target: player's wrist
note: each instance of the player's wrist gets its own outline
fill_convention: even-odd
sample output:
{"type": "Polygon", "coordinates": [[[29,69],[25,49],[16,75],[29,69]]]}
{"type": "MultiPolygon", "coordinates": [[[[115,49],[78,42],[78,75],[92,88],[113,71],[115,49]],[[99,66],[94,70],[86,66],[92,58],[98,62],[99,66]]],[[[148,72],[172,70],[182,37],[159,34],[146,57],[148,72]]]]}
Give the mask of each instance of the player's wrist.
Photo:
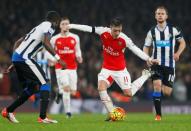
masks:
{"type": "Polygon", "coordinates": [[[60,60],[60,57],[57,53],[55,56],[54,54],[54,58],[58,61],[60,60]]]}
{"type": "Polygon", "coordinates": [[[147,61],[151,62],[149,61],[152,61],[152,59],[153,58],[149,57],[148,56],[147,61]]]}

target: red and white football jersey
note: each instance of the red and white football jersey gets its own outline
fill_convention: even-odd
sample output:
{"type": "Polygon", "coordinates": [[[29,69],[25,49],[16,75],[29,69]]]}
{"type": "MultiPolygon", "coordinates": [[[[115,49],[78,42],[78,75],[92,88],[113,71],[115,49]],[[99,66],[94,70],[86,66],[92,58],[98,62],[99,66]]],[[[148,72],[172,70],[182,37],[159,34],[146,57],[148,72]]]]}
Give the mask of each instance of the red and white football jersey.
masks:
{"type": "Polygon", "coordinates": [[[99,34],[103,45],[103,63],[102,67],[111,70],[122,70],[126,67],[126,63],[124,55],[125,48],[130,45],[134,45],[133,44],[130,38],[128,38],[125,34],[121,33],[120,34],[117,39],[114,39],[111,34],[111,30],[109,28],[103,27],[96,27],[95,30],[96,33],[99,34]]]}
{"type": "Polygon", "coordinates": [[[111,29],[106,27],[95,27],[95,29],[94,31],[94,27],[93,27],[86,25],[74,24],[70,24],[69,27],[70,29],[74,29],[86,32],[90,32],[90,33],[94,32],[101,36],[100,37],[103,45],[103,68],[110,70],[118,71],[119,70],[124,70],[126,66],[125,62],[124,53],[126,46],[128,48],[135,54],[142,59],[146,61],[150,58],[150,57],[135,45],[129,37],[123,33],[121,32],[118,37],[119,38],[113,39],[113,38],[111,34],[111,29]]]}
{"type": "MultiPolygon", "coordinates": [[[[69,69],[77,69],[76,57],[81,57],[81,53],[80,44],[79,36],[75,34],[69,32],[66,36],[62,36],[61,34],[58,34],[52,37],[50,41],[56,52],[60,57],[66,64],[66,68],[69,69]]],[[[56,69],[60,69],[63,67],[59,64],[61,63],[57,63],[55,66],[56,69]]]]}

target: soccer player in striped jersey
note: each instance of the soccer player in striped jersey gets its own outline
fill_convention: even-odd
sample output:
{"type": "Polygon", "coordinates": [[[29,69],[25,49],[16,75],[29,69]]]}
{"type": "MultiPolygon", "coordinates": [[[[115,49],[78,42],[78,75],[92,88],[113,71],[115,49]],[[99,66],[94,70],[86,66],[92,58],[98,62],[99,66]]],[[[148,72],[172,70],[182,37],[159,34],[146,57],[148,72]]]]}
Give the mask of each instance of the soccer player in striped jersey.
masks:
{"type": "Polygon", "coordinates": [[[55,66],[55,69],[59,91],[57,98],[59,98],[59,96],[62,96],[63,103],[64,105],[64,109],[68,119],[69,118],[70,118],[72,114],[71,113],[70,95],[75,95],[77,90],[77,62],[80,63],[84,62],[83,61],[82,55],[80,47],[80,41],[79,36],[73,33],[69,32],[69,30],[68,26],[70,23],[70,22],[69,18],[65,17],[61,19],[60,26],[60,33],[52,37],[50,41],[53,46],[54,47],[56,52],[60,57],[62,60],[66,62],[66,69],[62,70],[62,64],[61,66],[58,62],[55,66]]]}
{"type": "MultiPolygon", "coordinates": [[[[120,87],[123,90],[124,94],[131,97],[132,96],[139,90],[147,79],[151,76],[151,72],[147,71],[149,70],[144,70],[141,77],[140,77],[132,83],[131,82],[131,78],[129,73],[126,68],[126,64],[124,54],[125,49],[128,48],[135,54],[139,57],[145,61],[146,61],[151,64],[157,64],[158,61],[151,58],[137,47],[132,41],[132,40],[123,33],[121,32],[122,30],[122,23],[120,19],[116,18],[112,20],[110,24],[110,28],[106,27],[93,27],[85,25],[70,24],[69,27],[72,29],[76,29],[82,31],[93,33],[95,33],[99,35],[103,45],[103,63],[101,71],[98,75],[98,89],[101,100],[105,106],[109,114],[111,112],[114,107],[111,99],[107,92],[107,88],[109,88],[112,84],[114,80],[120,87]]],[[[106,121],[111,121],[111,117],[107,117],[106,121]]]]}
{"type": "Polygon", "coordinates": [[[152,56],[152,58],[156,59],[159,61],[159,65],[154,65],[151,67],[154,72],[156,72],[152,77],[154,89],[153,96],[153,100],[156,112],[155,120],[160,121],[161,119],[161,92],[165,95],[170,96],[172,91],[172,88],[175,77],[175,62],[178,61],[180,56],[185,48],[185,41],[180,30],[177,28],[167,23],[168,13],[167,9],[162,6],[160,6],[156,8],[155,13],[155,18],[157,22],[157,25],[151,28],[151,30],[149,31],[145,40],[145,44],[143,50],[145,53],[149,54],[149,53],[151,46],[153,47],[152,56]],[[179,47],[176,52],[175,50],[175,44],[179,42],[179,47]]]}
{"type": "MultiPolygon", "coordinates": [[[[19,121],[15,118],[14,113],[13,113],[15,109],[24,103],[31,95],[35,93],[40,92],[40,114],[38,120],[39,123],[56,123],[58,122],[47,117],[47,110],[49,101],[50,87],[50,86],[43,70],[42,69],[33,58],[37,53],[39,51],[43,48],[43,46],[48,50],[63,67],[65,67],[65,64],[55,52],[50,43],[50,38],[54,32],[60,21],[60,17],[58,13],[54,11],[49,11],[46,16],[46,20],[35,27],[24,37],[20,39],[15,43],[14,47],[14,51],[12,56],[12,60],[14,67],[15,68],[20,82],[21,82],[22,86],[24,89],[23,93],[9,106],[8,107],[3,109],[2,112],[2,116],[6,118],[10,121],[14,123],[18,123],[19,121]]],[[[11,68],[8,68],[8,72],[11,68]]]]}

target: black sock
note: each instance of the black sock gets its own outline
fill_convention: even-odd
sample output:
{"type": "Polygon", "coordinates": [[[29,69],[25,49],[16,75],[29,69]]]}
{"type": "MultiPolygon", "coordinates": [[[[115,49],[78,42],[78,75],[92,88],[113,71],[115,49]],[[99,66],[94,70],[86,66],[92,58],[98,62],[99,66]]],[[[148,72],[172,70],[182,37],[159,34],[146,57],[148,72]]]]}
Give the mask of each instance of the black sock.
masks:
{"type": "Polygon", "coordinates": [[[14,110],[25,102],[30,96],[27,92],[24,91],[21,95],[22,96],[19,96],[8,108],[7,106],[7,111],[10,112],[14,112],[14,110]]]}
{"type": "Polygon", "coordinates": [[[41,119],[45,119],[46,118],[46,114],[49,102],[49,91],[40,91],[40,99],[41,97],[40,105],[40,117],[41,119]]]}
{"type": "Polygon", "coordinates": [[[161,117],[161,96],[158,97],[154,96],[153,95],[153,100],[155,108],[156,114],[156,115],[160,115],[161,117]]]}

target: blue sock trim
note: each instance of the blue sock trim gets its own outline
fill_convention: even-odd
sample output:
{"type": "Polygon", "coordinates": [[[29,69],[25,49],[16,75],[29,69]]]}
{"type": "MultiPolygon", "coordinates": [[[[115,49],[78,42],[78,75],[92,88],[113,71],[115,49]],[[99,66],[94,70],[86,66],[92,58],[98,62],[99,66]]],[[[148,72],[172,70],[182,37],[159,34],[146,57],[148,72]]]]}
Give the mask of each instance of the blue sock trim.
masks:
{"type": "Polygon", "coordinates": [[[50,88],[50,84],[43,84],[42,86],[41,84],[40,90],[43,91],[50,91],[51,87],[50,88]]]}
{"type": "Polygon", "coordinates": [[[161,97],[161,92],[153,92],[152,96],[153,94],[153,97],[161,97]]]}

